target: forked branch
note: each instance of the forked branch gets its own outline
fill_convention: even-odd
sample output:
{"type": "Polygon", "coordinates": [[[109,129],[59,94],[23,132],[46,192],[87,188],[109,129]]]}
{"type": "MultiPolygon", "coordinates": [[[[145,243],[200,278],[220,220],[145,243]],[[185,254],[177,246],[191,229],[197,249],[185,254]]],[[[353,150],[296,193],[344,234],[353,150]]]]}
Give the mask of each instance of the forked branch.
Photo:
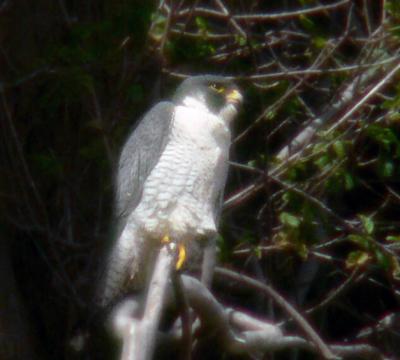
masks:
{"type": "MultiPolygon", "coordinates": [[[[235,353],[263,353],[285,349],[302,349],[318,353],[324,359],[337,359],[357,356],[363,359],[383,359],[378,350],[370,345],[360,344],[346,346],[340,345],[327,345],[315,334],[306,320],[292,308],[289,312],[287,302],[278,294],[271,295],[271,291],[262,286],[263,291],[277,301],[290,315],[301,319],[296,319],[311,341],[299,336],[288,336],[283,334],[279,326],[268,321],[222,305],[209,290],[198,280],[190,276],[181,275],[181,284],[186,296],[188,304],[200,320],[191,323],[191,330],[194,337],[200,327],[208,329],[218,338],[228,352],[235,353]]],[[[158,326],[163,306],[175,300],[172,291],[168,291],[168,280],[171,275],[174,257],[165,246],[160,252],[156,268],[151,283],[145,311],[141,320],[136,320],[132,314],[137,304],[131,299],[126,300],[114,314],[114,324],[119,335],[123,340],[123,349],[122,360],[141,359],[151,359],[157,341],[181,341],[184,335],[182,327],[175,327],[165,333],[158,330],[158,326]]],[[[254,288],[258,287],[258,281],[227,270],[218,269],[216,274],[232,280],[237,280],[254,288]]]]}

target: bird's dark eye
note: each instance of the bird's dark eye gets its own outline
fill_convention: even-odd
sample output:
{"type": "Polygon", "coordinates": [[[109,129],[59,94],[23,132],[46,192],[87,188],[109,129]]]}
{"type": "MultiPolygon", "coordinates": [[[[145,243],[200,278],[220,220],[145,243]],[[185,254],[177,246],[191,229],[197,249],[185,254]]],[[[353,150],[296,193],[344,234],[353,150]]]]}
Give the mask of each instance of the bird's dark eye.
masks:
{"type": "Polygon", "coordinates": [[[213,83],[209,85],[209,89],[210,88],[218,93],[223,93],[225,90],[224,86],[216,83],[213,83]]]}

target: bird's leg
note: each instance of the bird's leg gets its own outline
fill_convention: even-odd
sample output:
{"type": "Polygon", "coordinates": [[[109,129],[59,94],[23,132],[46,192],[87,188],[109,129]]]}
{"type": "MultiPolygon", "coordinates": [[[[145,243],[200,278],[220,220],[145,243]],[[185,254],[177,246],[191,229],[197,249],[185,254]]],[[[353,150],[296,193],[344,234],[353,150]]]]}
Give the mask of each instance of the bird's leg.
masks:
{"type": "Polygon", "coordinates": [[[207,288],[211,287],[212,280],[213,278],[216,261],[216,236],[214,236],[208,239],[204,249],[201,273],[201,281],[207,288]]]}
{"type": "MultiPolygon", "coordinates": [[[[184,245],[185,244],[180,243],[179,245],[178,243],[178,259],[176,263],[176,270],[180,270],[182,267],[186,259],[186,249],[184,245]]],[[[161,243],[164,244],[170,244],[171,242],[169,235],[166,235],[162,238],[161,243]]]]}

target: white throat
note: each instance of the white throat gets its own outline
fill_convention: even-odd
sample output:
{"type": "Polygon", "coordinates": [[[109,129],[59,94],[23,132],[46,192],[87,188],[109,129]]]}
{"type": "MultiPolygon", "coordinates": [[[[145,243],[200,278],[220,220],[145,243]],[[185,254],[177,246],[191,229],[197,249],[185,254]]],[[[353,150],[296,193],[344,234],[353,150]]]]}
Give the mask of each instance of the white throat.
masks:
{"type": "Polygon", "coordinates": [[[191,96],[187,96],[183,99],[182,104],[185,106],[195,109],[207,112],[210,112],[206,105],[205,99],[198,98],[198,97],[191,96]]]}
{"type": "Polygon", "coordinates": [[[225,123],[229,125],[236,116],[238,112],[237,108],[233,105],[234,104],[229,103],[222,108],[219,114],[219,116],[223,119],[225,123]]]}

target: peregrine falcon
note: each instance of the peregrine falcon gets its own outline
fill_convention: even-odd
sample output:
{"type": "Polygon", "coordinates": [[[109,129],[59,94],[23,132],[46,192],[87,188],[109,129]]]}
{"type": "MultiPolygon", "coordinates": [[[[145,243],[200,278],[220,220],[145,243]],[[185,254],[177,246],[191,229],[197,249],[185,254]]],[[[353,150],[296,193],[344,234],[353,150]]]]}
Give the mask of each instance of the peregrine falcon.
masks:
{"type": "Polygon", "coordinates": [[[179,251],[178,269],[184,260],[186,245],[198,239],[216,235],[223,192],[227,176],[229,150],[231,139],[230,126],[242,101],[242,96],[236,86],[229,80],[221,76],[205,75],[190,77],[182,82],[171,101],[164,101],[157,104],[148,111],[131,134],[124,146],[120,157],[116,182],[116,213],[118,224],[118,237],[107,263],[107,268],[101,293],[101,303],[107,304],[128,290],[141,288],[145,285],[152,268],[157,247],[163,239],[177,244],[179,251]]]}

